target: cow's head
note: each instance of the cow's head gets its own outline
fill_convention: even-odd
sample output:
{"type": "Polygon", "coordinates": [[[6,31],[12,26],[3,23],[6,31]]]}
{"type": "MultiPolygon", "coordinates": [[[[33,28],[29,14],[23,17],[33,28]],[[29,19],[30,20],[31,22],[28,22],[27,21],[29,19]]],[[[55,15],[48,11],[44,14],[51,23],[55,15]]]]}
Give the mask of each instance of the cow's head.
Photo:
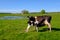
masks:
{"type": "Polygon", "coordinates": [[[35,19],[36,18],[32,16],[28,16],[28,20],[29,18],[28,23],[28,24],[32,25],[33,24],[34,26],[35,19]]]}

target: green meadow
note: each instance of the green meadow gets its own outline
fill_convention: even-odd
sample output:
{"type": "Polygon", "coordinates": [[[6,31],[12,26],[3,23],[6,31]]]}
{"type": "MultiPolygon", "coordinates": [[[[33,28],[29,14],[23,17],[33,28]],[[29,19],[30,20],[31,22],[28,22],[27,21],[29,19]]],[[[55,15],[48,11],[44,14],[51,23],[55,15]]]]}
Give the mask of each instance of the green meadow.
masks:
{"type": "Polygon", "coordinates": [[[50,13],[48,14],[0,14],[0,18],[2,16],[23,16],[27,18],[22,19],[10,20],[0,20],[0,40],[60,40],[60,13],[50,13]],[[39,28],[39,32],[36,32],[34,28],[34,26],[33,26],[28,30],[30,31],[26,33],[25,31],[27,26],[27,21],[28,21],[27,17],[25,16],[40,16],[41,15],[48,15],[52,16],[51,24],[52,30],[50,33],[49,30],[47,30],[48,27],[47,26],[41,27],[39,28]]]}

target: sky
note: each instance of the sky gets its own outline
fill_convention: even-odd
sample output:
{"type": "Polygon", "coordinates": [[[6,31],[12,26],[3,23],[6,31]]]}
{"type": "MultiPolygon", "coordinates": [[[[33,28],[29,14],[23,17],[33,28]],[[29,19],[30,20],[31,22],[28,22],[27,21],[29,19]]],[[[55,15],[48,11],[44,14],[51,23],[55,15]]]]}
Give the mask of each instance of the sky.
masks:
{"type": "Polygon", "coordinates": [[[43,9],[47,12],[60,12],[60,0],[0,0],[0,12],[8,12],[15,13],[19,13],[23,10],[28,10],[30,12],[38,12],[42,10],[43,9]]]}

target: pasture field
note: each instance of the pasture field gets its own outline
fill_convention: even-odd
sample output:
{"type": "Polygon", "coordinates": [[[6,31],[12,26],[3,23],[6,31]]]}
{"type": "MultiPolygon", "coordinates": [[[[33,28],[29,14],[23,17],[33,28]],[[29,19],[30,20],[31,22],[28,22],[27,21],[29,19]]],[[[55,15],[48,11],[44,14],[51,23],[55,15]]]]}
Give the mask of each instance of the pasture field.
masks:
{"type": "MultiPolygon", "coordinates": [[[[47,15],[51,15],[52,17],[51,23],[52,27],[52,32],[48,32],[50,31],[46,29],[49,28],[47,26],[41,27],[39,28],[39,32],[36,32],[34,28],[34,26],[30,28],[29,32],[26,33],[25,31],[27,26],[27,23],[28,19],[23,19],[17,20],[19,19],[13,20],[0,20],[0,40],[60,40],[60,14],[59,13],[53,14],[55,13],[51,14],[53,13],[49,14],[45,14],[47,15]]],[[[18,15],[11,15],[14,16],[38,16],[43,14],[26,14],[22,15],[18,14],[20,15],[16,14],[18,15]]],[[[0,15],[1,16],[5,15],[3,16],[7,16],[6,15],[2,14],[2,15],[0,15]]],[[[9,16],[8,14],[7,17],[8,16],[9,16]]]]}

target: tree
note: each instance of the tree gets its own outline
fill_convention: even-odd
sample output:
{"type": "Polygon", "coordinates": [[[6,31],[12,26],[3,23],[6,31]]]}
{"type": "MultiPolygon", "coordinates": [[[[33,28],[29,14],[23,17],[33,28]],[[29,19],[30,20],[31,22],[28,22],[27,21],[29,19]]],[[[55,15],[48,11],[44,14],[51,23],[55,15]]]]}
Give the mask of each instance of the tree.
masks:
{"type": "Polygon", "coordinates": [[[29,14],[29,11],[27,10],[22,10],[22,14],[29,14]]]}
{"type": "Polygon", "coordinates": [[[41,10],[41,14],[45,14],[45,10],[41,10]]]}

